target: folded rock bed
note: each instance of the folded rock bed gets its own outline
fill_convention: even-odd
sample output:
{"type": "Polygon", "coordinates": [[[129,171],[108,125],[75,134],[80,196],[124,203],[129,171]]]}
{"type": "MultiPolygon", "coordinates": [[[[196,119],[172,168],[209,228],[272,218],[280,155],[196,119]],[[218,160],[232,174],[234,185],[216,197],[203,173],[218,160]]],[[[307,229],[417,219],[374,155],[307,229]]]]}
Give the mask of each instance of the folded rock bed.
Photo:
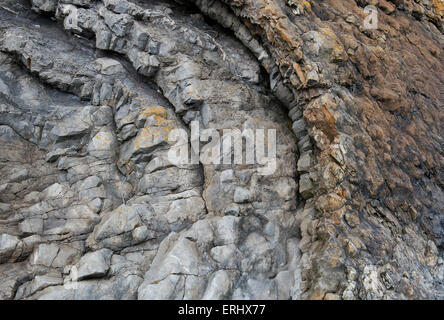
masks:
{"type": "Polygon", "coordinates": [[[0,299],[444,299],[444,164],[443,113],[444,107],[443,10],[438,1],[238,0],[143,1],[139,0],[0,0],[0,299]],[[168,134],[177,128],[190,132],[197,120],[201,129],[276,129],[276,169],[271,175],[260,174],[261,164],[173,164],[167,156],[174,145],[168,134]],[[366,5],[378,6],[378,29],[363,28],[366,5]]]}

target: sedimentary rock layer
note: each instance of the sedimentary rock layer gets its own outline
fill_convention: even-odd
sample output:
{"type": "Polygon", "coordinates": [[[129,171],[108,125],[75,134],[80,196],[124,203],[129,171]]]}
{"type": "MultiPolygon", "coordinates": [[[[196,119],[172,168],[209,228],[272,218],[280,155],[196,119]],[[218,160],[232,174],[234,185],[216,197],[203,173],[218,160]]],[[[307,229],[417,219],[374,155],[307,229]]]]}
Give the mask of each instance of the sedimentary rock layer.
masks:
{"type": "Polygon", "coordinates": [[[143,1],[129,0],[0,0],[0,299],[443,299],[444,196],[443,109],[444,100],[443,31],[443,6],[439,0],[354,1],[242,0],[143,1]],[[201,130],[276,129],[276,171],[262,175],[263,164],[209,163],[173,163],[168,155],[175,144],[169,133],[180,128],[191,134],[197,122],[201,130]],[[373,5],[379,17],[376,30],[364,27],[366,5],[373,5]]]}

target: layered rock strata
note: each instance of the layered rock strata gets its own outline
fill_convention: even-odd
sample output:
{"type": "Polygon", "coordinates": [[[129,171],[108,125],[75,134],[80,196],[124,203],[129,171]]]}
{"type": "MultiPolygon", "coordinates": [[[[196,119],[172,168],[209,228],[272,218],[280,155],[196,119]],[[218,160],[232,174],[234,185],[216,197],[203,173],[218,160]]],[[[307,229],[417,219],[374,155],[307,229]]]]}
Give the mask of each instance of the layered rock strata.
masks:
{"type": "Polygon", "coordinates": [[[334,1],[313,1],[194,0],[190,1],[82,0],[1,0],[0,11],[0,299],[443,299],[443,225],[444,215],[443,168],[443,9],[440,1],[334,1]],[[178,128],[190,133],[197,122],[201,129],[276,130],[276,171],[262,175],[263,164],[197,163],[173,164],[168,156],[175,144],[169,134],[178,128]],[[378,29],[364,28],[365,6],[374,5],[378,13],[378,29]]]}

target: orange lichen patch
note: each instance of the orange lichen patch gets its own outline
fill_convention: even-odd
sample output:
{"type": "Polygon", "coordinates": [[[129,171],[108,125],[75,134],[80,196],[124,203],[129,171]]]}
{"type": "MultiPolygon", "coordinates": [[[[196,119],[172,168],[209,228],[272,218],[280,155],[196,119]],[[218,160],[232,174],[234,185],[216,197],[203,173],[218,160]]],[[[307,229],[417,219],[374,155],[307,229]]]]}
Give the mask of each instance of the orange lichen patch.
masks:
{"type": "Polygon", "coordinates": [[[310,2],[309,2],[305,0],[303,1],[302,2],[303,6],[307,9],[309,10],[311,9],[311,5],[310,2]]]}
{"type": "Polygon", "coordinates": [[[152,106],[148,107],[143,107],[137,120],[141,120],[146,122],[149,126],[156,127],[161,127],[169,125],[170,120],[167,120],[167,111],[164,107],[160,106],[152,106]]]}
{"type": "Polygon", "coordinates": [[[170,132],[173,128],[169,126],[165,126],[163,127],[146,127],[141,130],[138,135],[135,139],[134,143],[135,149],[141,149],[151,147],[155,145],[160,144],[163,142],[168,142],[168,136],[170,132]]]}
{"type": "Polygon", "coordinates": [[[157,115],[151,115],[151,116],[147,118],[147,122],[146,123],[151,126],[157,127],[161,127],[168,126],[168,125],[170,121],[167,120],[157,115]]]}
{"type": "Polygon", "coordinates": [[[142,102],[144,104],[146,104],[147,100],[146,98],[142,98],[138,96],[137,96],[132,99],[142,102]]]}
{"type": "Polygon", "coordinates": [[[332,38],[333,42],[333,46],[336,50],[343,51],[343,47],[340,44],[338,39],[336,35],[331,29],[327,28],[322,28],[317,32],[321,33],[330,38],[332,38]]]}
{"type": "Polygon", "coordinates": [[[433,0],[435,11],[436,13],[440,15],[444,15],[444,0],[433,0]]]}
{"type": "Polygon", "coordinates": [[[167,116],[167,112],[165,108],[161,106],[152,106],[148,107],[143,107],[141,112],[141,116],[148,118],[149,117],[152,115],[155,115],[164,118],[168,117],[167,116]]]}
{"type": "Polygon", "coordinates": [[[327,28],[322,28],[318,31],[324,34],[329,37],[337,39],[336,35],[335,35],[331,29],[327,28]]]}
{"type": "Polygon", "coordinates": [[[106,133],[100,132],[93,138],[94,143],[99,147],[103,147],[107,146],[112,143],[112,138],[109,137],[106,133]]]}
{"type": "Polygon", "coordinates": [[[162,126],[164,127],[160,127],[159,129],[162,134],[165,138],[165,139],[168,143],[168,138],[169,134],[173,129],[173,127],[169,126],[162,126]]]}

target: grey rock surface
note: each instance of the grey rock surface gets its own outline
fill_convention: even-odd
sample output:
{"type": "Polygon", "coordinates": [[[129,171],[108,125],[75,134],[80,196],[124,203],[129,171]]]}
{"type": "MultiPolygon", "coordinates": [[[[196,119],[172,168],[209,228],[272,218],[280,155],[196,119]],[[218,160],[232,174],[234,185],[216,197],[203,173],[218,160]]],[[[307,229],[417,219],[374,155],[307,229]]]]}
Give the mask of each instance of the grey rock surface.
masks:
{"type": "MultiPolygon", "coordinates": [[[[236,16],[244,16],[234,1],[192,1],[193,7],[170,1],[100,0],[0,0],[0,299],[291,299],[340,297],[346,299],[408,298],[406,294],[419,281],[420,297],[443,298],[443,267],[442,245],[423,235],[418,236],[387,211],[374,208],[375,216],[384,216],[381,234],[390,239],[389,230],[403,230],[410,238],[393,246],[393,265],[387,262],[377,266],[372,258],[358,258],[358,252],[368,250],[360,235],[351,231],[343,247],[348,256],[356,257],[356,264],[342,265],[345,253],[322,243],[332,231],[320,223],[318,212],[327,214],[345,206],[337,193],[321,193],[335,188],[344,175],[346,136],[332,147],[326,162],[322,162],[319,150],[327,150],[326,134],[309,126],[308,118],[318,120],[330,131],[328,114],[319,111],[326,105],[341,105],[348,96],[338,89],[333,93],[321,91],[337,83],[347,85],[352,73],[346,63],[348,54],[332,40],[329,31],[299,29],[303,48],[293,48],[292,53],[306,57],[305,79],[301,83],[299,64],[293,73],[280,70],[278,61],[286,60],[269,48],[270,41],[261,41],[259,26],[244,23],[236,16]],[[168,138],[171,131],[181,128],[190,134],[192,120],[197,120],[201,129],[276,129],[276,170],[270,175],[261,175],[262,164],[173,164],[167,156],[175,143],[168,138]],[[322,261],[338,261],[337,274],[323,268],[322,261]],[[408,273],[400,275],[398,264],[408,266],[408,273]],[[413,257],[421,251],[420,263],[413,257]],[[324,175],[314,172],[320,165],[324,175]]],[[[360,219],[350,211],[335,220],[344,220],[351,229],[360,225],[360,219]]],[[[433,199],[438,206],[444,203],[442,186],[433,185],[433,199]]],[[[436,220],[434,233],[442,235],[442,219],[436,220]]],[[[292,1],[293,10],[303,12],[304,5],[292,1]]],[[[277,36],[274,47],[286,47],[277,36]]]]}
{"type": "Polygon", "coordinates": [[[276,298],[276,289],[285,300],[292,297],[291,288],[297,287],[296,260],[288,265],[285,242],[297,238],[295,214],[297,208],[295,175],[297,150],[285,113],[277,100],[267,93],[267,87],[260,83],[260,65],[251,53],[237,40],[224,31],[205,23],[202,14],[185,12],[180,5],[112,1],[94,2],[32,1],[32,11],[52,14],[62,25],[32,13],[25,1],[18,4],[4,3],[19,10],[17,16],[2,11],[0,50],[1,68],[1,118],[4,185],[2,191],[1,262],[25,264],[26,281],[19,286],[2,281],[2,291],[12,285],[10,297],[18,299],[218,299],[238,296],[253,297],[258,286],[269,288],[262,298],[276,298]],[[198,120],[203,128],[275,128],[280,136],[277,147],[281,155],[276,172],[270,176],[259,176],[256,165],[174,165],[168,161],[168,150],[174,144],[168,140],[168,133],[175,128],[188,129],[187,124],[192,120],[198,120]],[[268,279],[290,268],[286,282],[268,279]],[[77,25],[70,24],[74,16],[77,25]]]}

